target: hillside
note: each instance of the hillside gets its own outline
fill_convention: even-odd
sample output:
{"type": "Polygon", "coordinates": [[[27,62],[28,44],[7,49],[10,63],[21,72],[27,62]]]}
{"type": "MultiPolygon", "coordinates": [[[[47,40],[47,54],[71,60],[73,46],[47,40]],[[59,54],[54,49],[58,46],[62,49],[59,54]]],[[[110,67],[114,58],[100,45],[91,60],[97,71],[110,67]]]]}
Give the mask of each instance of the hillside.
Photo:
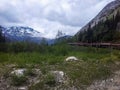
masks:
{"type": "Polygon", "coordinates": [[[78,41],[87,42],[119,42],[120,38],[120,0],[115,0],[117,1],[114,1],[110,3],[105,7],[103,9],[96,17],[81,29],[75,36],[76,36],[78,41]]]}

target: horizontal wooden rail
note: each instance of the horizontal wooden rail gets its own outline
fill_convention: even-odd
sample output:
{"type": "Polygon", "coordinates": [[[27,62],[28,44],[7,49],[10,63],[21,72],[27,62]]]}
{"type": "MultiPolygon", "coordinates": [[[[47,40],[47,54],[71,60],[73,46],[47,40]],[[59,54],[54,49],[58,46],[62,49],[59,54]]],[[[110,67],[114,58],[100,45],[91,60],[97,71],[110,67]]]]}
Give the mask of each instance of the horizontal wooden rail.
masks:
{"type": "Polygon", "coordinates": [[[120,49],[120,44],[112,43],[80,43],[76,42],[74,43],[68,43],[69,45],[78,46],[86,46],[99,47],[107,48],[112,47],[113,48],[120,49]]]}

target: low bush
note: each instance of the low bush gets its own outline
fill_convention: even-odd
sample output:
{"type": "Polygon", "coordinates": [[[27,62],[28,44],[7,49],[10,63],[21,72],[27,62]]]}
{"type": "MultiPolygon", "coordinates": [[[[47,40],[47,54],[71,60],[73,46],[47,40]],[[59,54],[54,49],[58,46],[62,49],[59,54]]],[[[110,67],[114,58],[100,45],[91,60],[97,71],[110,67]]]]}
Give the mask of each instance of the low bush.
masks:
{"type": "Polygon", "coordinates": [[[24,76],[22,76],[12,75],[11,78],[11,84],[14,86],[18,86],[25,85],[26,84],[28,79],[24,76]]]}
{"type": "Polygon", "coordinates": [[[49,73],[45,76],[44,80],[45,84],[48,84],[46,85],[53,87],[51,86],[55,86],[56,83],[55,78],[53,75],[54,74],[49,73]]]}

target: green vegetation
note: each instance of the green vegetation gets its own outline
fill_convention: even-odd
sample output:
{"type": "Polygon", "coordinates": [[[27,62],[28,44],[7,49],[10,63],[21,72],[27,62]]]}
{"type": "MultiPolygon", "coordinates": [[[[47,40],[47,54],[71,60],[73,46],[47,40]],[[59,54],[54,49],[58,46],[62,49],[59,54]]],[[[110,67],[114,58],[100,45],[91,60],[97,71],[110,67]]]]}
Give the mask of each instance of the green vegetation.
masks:
{"type": "MultiPolygon", "coordinates": [[[[107,49],[101,49],[97,48],[99,49],[88,47],[75,47],[67,45],[61,44],[62,45],[46,46],[40,47],[39,50],[36,50],[36,48],[34,48],[31,52],[22,50],[24,48],[20,49],[21,51],[17,52],[15,47],[21,48],[21,45],[20,47],[18,43],[18,46],[14,46],[14,45],[11,47],[15,49],[13,50],[12,48],[11,50],[9,49],[11,51],[4,52],[0,52],[0,61],[1,63],[5,63],[12,64],[12,63],[22,65],[24,67],[23,65],[28,64],[39,64],[43,65],[48,64],[50,65],[61,64],[64,62],[65,58],[67,58],[69,56],[73,56],[73,55],[79,58],[80,59],[85,61],[90,60],[95,61],[107,56],[109,57],[111,53],[111,50],[107,49]]],[[[37,48],[39,47],[35,46],[32,45],[31,47],[37,47],[37,48]]],[[[23,45],[24,47],[24,44],[20,44],[23,45]]]]}
{"type": "Polygon", "coordinates": [[[119,69],[120,69],[120,50],[116,50],[111,48],[100,48],[88,47],[70,46],[66,43],[69,42],[73,42],[77,40],[78,41],[91,43],[94,42],[116,42],[120,41],[120,34],[119,27],[118,27],[120,23],[120,15],[119,10],[117,11],[115,15],[111,15],[107,17],[106,16],[106,21],[102,21],[98,22],[95,26],[91,28],[91,25],[89,25],[87,30],[83,31],[80,32],[77,39],[75,37],[71,38],[58,38],[64,34],[60,31],[58,31],[58,33],[56,37],[56,44],[52,45],[48,45],[44,38],[41,42],[41,44],[37,44],[29,42],[19,42],[7,43],[5,39],[5,37],[2,33],[2,29],[0,26],[0,79],[4,78],[4,80],[8,83],[9,81],[11,85],[17,87],[24,85],[29,86],[29,90],[55,90],[52,88],[57,87],[62,88],[59,90],[63,90],[68,87],[74,87],[79,89],[80,88],[85,89],[85,87],[89,85],[96,80],[100,80],[105,79],[109,77],[113,74],[113,72],[119,69]],[[62,71],[64,72],[64,76],[65,82],[57,82],[56,78],[57,77],[50,73],[50,71],[62,71]],[[21,69],[19,68],[24,68],[26,69],[24,73],[24,75],[20,76],[14,75],[16,74],[11,74],[12,71],[16,69],[21,69]],[[65,59],[70,56],[74,56],[78,58],[79,60],[74,62],[74,61],[69,62],[65,61],[65,59]]]}
{"type": "Polygon", "coordinates": [[[119,28],[120,30],[119,26],[120,20],[120,12],[118,9],[117,12],[115,15],[110,15],[106,17],[106,20],[103,20],[95,24],[95,25],[93,28],[91,24],[89,24],[88,29],[83,31],[80,31],[79,35],[76,37],[78,37],[77,40],[83,42],[90,42],[88,43],[97,42],[119,42],[120,38],[120,33],[119,28]]]}
{"type": "Polygon", "coordinates": [[[21,76],[13,75],[11,77],[11,84],[15,86],[19,86],[24,85],[27,83],[27,78],[25,76],[21,76]]]}
{"type": "MultiPolygon", "coordinates": [[[[4,77],[6,81],[10,78],[12,86],[16,86],[27,85],[29,82],[31,86],[29,86],[29,90],[50,90],[50,88],[53,88],[60,84],[62,88],[63,89],[67,87],[73,86],[77,88],[83,88],[88,85],[89,85],[94,81],[100,79],[105,79],[112,75],[112,74],[115,70],[120,69],[120,50],[116,50],[111,48],[99,48],[89,47],[69,46],[66,42],[76,41],[76,38],[70,38],[66,39],[62,38],[57,38],[56,43],[57,44],[52,45],[48,45],[43,38],[41,44],[37,44],[29,42],[21,42],[7,43],[3,34],[2,36],[2,30],[0,26],[0,77],[4,77]],[[50,71],[63,71],[65,74],[65,83],[61,84],[56,82],[55,76],[50,73],[50,71]],[[18,68],[25,68],[26,70],[22,76],[12,75],[10,74],[13,69],[17,69],[18,68]],[[78,58],[80,60],[73,62],[66,62],[65,59],[70,56],[74,56],[78,58]],[[30,78],[35,78],[33,77],[38,77],[35,79],[39,79],[37,83],[32,83],[31,85],[30,81],[30,78]],[[37,69],[41,71],[39,72],[35,71],[35,69],[37,69]]],[[[88,31],[81,31],[78,36],[78,41],[87,42],[91,43],[92,42],[99,42],[103,41],[106,42],[110,41],[115,42],[120,40],[120,31],[118,30],[117,30],[119,22],[120,22],[120,14],[118,11],[116,14],[106,18],[106,21],[102,21],[97,24],[96,24],[92,29],[90,24],[87,30],[88,31]]],[[[63,34],[59,31],[57,36],[59,37],[63,34]]]]}
{"type": "Polygon", "coordinates": [[[55,86],[56,83],[55,78],[53,75],[54,74],[48,73],[45,77],[44,81],[45,83],[46,84],[50,86],[55,86]]]}
{"type": "Polygon", "coordinates": [[[30,68],[29,68],[24,72],[25,76],[32,76],[30,77],[34,76],[32,77],[36,76],[36,74],[34,70],[30,68]]]}
{"type": "Polygon", "coordinates": [[[22,43],[17,42],[19,43],[5,43],[7,49],[5,50],[7,51],[1,51],[0,54],[0,68],[5,68],[0,70],[1,73],[0,76],[4,76],[7,78],[11,77],[9,75],[9,74],[13,69],[12,70],[13,66],[17,69],[18,68],[25,68],[28,70],[25,72],[25,76],[23,76],[19,77],[15,75],[11,76],[12,85],[17,86],[19,86],[27,83],[28,76],[29,77],[35,77],[36,75],[36,73],[34,73],[34,69],[40,69],[41,73],[40,77],[39,75],[40,82],[36,84],[31,85],[30,90],[37,90],[41,89],[46,90],[51,87],[52,88],[58,85],[55,80],[55,76],[54,78],[53,75],[49,74],[50,71],[61,71],[65,72],[66,78],[67,76],[66,82],[64,85],[63,83],[61,87],[65,87],[74,86],[78,88],[80,87],[84,88],[85,86],[89,85],[95,80],[100,79],[104,79],[108,77],[112,74],[112,72],[120,68],[119,66],[120,65],[115,63],[120,61],[120,51],[108,48],[100,48],[88,47],[70,46],[65,43],[61,43],[54,45],[49,46],[46,44],[42,45],[39,45],[31,43],[22,43]],[[72,62],[66,62],[65,59],[70,56],[74,56],[78,58],[79,60],[80,61],[72,62]]]}
{"type": "Polygon", "coordinates": [[[2,29],[0,25],[0,43],[4,43],[5,41],[5,37],[2,33],[2,29]]]}

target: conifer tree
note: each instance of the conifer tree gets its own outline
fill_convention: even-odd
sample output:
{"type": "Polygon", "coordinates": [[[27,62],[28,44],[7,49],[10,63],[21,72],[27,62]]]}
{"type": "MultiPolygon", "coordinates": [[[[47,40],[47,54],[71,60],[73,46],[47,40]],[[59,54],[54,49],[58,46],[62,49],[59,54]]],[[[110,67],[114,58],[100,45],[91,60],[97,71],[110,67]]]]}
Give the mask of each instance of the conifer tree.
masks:
{"type": "Polygon", "coordinates": [[[5,41],[5,37],[2,33],[2,27],[0,25],[0,43],[4,43],[5,41]]]}

